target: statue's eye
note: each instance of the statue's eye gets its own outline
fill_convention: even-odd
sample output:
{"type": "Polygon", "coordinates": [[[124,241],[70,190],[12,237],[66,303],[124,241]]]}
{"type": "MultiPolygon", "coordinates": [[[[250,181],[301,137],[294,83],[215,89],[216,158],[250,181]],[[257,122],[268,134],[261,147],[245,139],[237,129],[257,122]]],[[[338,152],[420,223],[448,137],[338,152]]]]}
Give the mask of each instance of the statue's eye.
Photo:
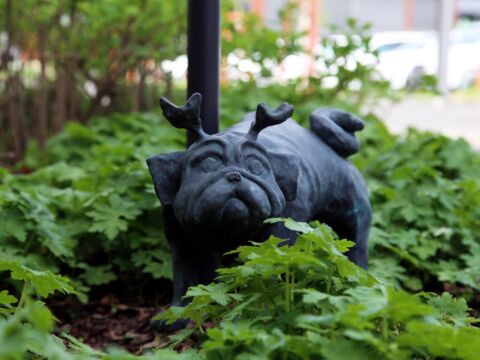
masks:
{"type": "Polygon", "coordinates": [[[210,155],[202,160],[201,165],[201,169],[205,172],[212,172],[218,170],[221,165],[221,163],[220,159],[214,156],[210,155]]]}
{"type": "Polygon", "coordinates": [[[247,162],[247,170],[256,175],[260,175],[264,173],[265,169],[264,164],[259,160],[255,158],[249,158],[247,162]]]}

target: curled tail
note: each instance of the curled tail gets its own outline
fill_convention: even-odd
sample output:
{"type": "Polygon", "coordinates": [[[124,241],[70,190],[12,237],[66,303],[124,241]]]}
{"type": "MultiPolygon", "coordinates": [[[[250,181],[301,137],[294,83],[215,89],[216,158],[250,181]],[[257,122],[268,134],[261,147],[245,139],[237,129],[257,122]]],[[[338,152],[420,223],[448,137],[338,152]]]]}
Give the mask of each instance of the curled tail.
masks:
{"type": "Polygon", "coordinates": [[[347,157],[356,153],[359,151],[360,145],[359,140],[355,137],[354,132],[362,130],[365,125],[363,120],[350,113],[334,109],[316,109],[310,116],[310,129],[342,157],[347,157]]]}

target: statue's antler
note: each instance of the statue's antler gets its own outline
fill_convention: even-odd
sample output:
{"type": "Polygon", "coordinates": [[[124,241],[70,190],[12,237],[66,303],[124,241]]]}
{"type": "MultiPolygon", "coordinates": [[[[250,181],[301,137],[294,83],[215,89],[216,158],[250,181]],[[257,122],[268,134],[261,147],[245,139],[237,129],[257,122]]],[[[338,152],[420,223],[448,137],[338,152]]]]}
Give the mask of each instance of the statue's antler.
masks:
{"type": "Polygon", "coordinates": [[[198,138],[202,138],[206,136],[205,132],[203,130],[200,117],[200,110],[202,98],[201,94],[197,93],[193,93],[184,105],[180,107],[176,106],[164,97],[160,98],[160,106],[166,119],[175,127],[178,128],[186,129],[196,134],[198,138]]]}
{"type": "Polygon", "coordinates": [[[247,137],[253,140],[256,140],[260,132],[267,127],[277,125],[282,123],[288,119],[292,115],[294,110],[293,106],[285,102],[275,109],[269,107],[263,103],[258,104],[255,119],[251,126],[249,131],[247,137]]]}

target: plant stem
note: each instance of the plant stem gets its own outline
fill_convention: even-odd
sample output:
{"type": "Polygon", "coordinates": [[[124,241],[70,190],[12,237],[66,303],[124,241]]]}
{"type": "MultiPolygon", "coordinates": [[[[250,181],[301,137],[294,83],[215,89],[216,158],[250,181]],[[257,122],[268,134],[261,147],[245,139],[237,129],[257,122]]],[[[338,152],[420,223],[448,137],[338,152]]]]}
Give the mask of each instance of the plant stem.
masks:
{"type": "Polygon", "coordinates": [[[290,298],[291,304],[295,305],[294,304],[294,294],[295,274],[293,270],[292,273],[290,277],[290,284],[289,288],[290,292],[290,298]]]}
{"type": "Polygon", "coordinates": [[[289,264],[287,264],[285,275],[285,310],[286,312],[290,311],[290,288],[289,283],[290,273],[289,264]]]}
{"type": "Polygon", "coordinates": [[[22,308],[27,299],[28,290],[29,286],[29,281],[25,281],[25,282],[22,289],[21,296],[17,305],[15,312],[16,313],[22,308]]]}
{"type": "Polygon", "coordinates": [[[260,279],[258,279],[258,282],[263,291],[266,292],[267,290],[267,289],[264,284],[262,280],[260,279]]]}
{"type": "Polygon", "coordinates": [[[384,340],[387,340],[388,338],[388,321],[386,317],[383,317],[382,322],[382,336],[384,340]]]}
{"type": "Polygon", "coordinates": [[[202,335],[203,333],[204,335],[204,331],[203,329],[200,321],[196,313],[193,313],[193,319],[196,324],[198,328],[202,335]]]}

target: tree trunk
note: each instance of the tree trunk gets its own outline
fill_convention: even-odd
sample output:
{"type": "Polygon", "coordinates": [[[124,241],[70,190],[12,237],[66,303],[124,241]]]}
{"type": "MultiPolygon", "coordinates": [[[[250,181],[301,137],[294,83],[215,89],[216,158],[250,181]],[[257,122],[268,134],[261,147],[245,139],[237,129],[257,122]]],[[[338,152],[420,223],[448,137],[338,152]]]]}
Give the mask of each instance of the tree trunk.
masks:
{"type": "Polygon", "coordinates": [[[6,70],[7,78],[5,83],[6,87],[5,91],[7,95],[7,99],[8,125],[10,132],[12,156],[9,156],[14,162],[20,159],[23,154],[24,148],[24,135],[22,127],[22,118],[19,111],[20,107],[20,81],[17,74],[13,73],[9,69],[9,64],[12,60],[11,55],[11,49],[13,42],[14,31],[13,24],[13,0],[7,0],[5,3],[5,21],[7,37],[7,45],[2,55],[2,70],[6,70]]]}
{"type": "Polygon", "coordinates": [[[101,105],[101,101],[103,97],[113,93],[114,88],[116,83],[114,79],[108,74],[105,80],[102,82],[98,88],[97,93],[94,99],[92,100],[88,109],[80,118],[80,123],[86,123],[92,116],[96,114],[98,110],[101,105]]]}
{"type": "Polygon", "coordinates": [[[135,77],[133,80],[132,90],[133,90],[131,107],[131,111],[134,112],[139,112],[140,110],[140,81],[136,81],[135,77]]]}
{"type": "Polygon", "coordinates": [[[139,98],[139,110],[141,111],[145,111],[145,106],[146,108],[145,101],[145,97],[146,93],[145,89],[146,85],[146,79],[147,73],[144,69],[140,70],[140,77],[138,86],[139,90],[138,94],[139,98]]]}
{"type": "Polygon", "coordinates": [[[140,67],[139,70],[139,77],[138,81],[134,86],[134,91],[132,103],[132,111],[135,112],[144,111],[145,109],[145,82],[147,74],[145,70],[140,67]]]}
{"type": "Polygon", "coordinates": [[[67,118],[69,120],[73,119],[77,119],[79,115],[78,112],[78,94],[76,84],[77,60],[78,59],[71,59],[68,63],[68,68],[67,66],[68,71],[66,75],[67,77],[67,88],[68,100],[67,98],[69,104],[67,118]]]}
{"type": "MultiPolygon", "coordinates": [[[[78,67],[78,60],[76,56],[74,56],[69,58],[67,62],[66,84],[66,99],[68,103],[68,107],[67,120],[77,119],[79,115],[78,112],[78,96],[76,82],[76,75],[78,67]]],[[[70,28],[72,30],[76,21],[76,16],[77,6],[78,0],[70,0],[70,17],[71,21],[70,28]]]]}
{"type": "Polygon", "coordinates": [[[165,91],[165,97],[171,99],[173,94],[173,80],[172,73],[170,72],[164,72],[165,91]]]}
{"type": "Polygon", "coordinates": [[[19,80],[17,76],[13,77],[9,77],[6,82],[8,97],[8,110],[9,124],[11,135],[13,155],[13,161],[19,160],[23,154],[24,150],[24,142],[22,126],[22,121],[21,117],[19,113],[20,105],[19,88],[18,90],[19,83],[18,85],[19,80]]]}
{"type": "Polygon", "coordinates": [[[57,67],[56,92],[56,101],[57,99],[56,113],[53,118],[52,124],[52,128],[54,132],[60,131],[63,127],[65,123],[67,115],[67,79],[65,67],[61,64],[58,64],[57,67]]]}
{"type": "Polygon", "coordinates": [[[45,30],[41,28],[38,35],[39,45],[39,58],[41,66],[38,95],[37,102],[37,111],[36,137],[40,148],[43,148],[45,145],[48,129],[47,122],[47,103],[48,99],[47,88],[47,83],[45,67],[46,67],[45,46],[45,30]]]}

